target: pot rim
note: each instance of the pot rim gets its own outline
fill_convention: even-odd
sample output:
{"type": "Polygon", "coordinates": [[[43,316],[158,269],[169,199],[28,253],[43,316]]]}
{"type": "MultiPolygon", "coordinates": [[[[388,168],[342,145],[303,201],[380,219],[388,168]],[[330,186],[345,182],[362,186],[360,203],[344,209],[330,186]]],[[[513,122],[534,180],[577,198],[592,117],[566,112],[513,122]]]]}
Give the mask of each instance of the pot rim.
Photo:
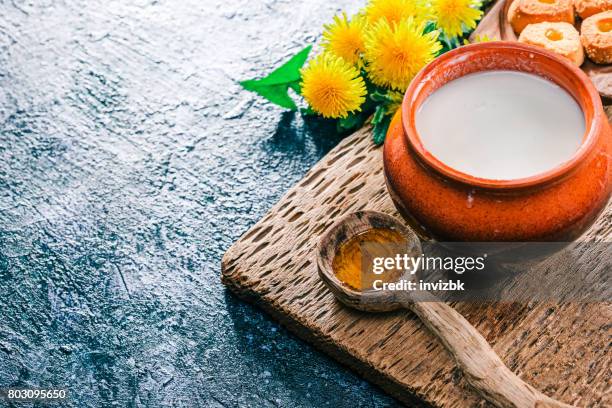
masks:
{"type": "MultiPolygon", "coordinates": [[[[450,51],[435,59],[421,70],[412,81],[405,94],[402,104],[402,123],[405,135],[409,144],[422,162],[444,176],[456,181],[475,187],[503,190],[529,188],[551,182],[573,171],[594,148],[597,136],[601,127],[603,107],[599,94],[586,74],[567,59],[541,48],[517,42],[499,41],[488,42],[466,45],[450,51]],[[585,92],[571,92],[561,84],[556,83],[567,91],[576,99],[575,95],[588,96],[577,101],[584,115],[586,131],[580,146],[570,159],[544,172],[531,176],[522,178],[503,180],[480,178],[457,170],[447,165],[438,159],[424,147],[414,123],[411,119],[420,105],[411,102],[426,88],[425,80],[432,71],[442,65],[452,65],[455,61],[465,60],[467,53],[476,56],[484,51],[490,52],[492,50],[502,52],[528,52],[537,54],[576,78],[571,82],[575,90],[582,88],[585,92]],[[593,109],[592,115],[588,115],[584,108],[590,105],[593,109]]],[[[495,70],[488,68],[481,71],[495,70]]],[[[555,78],[551,70],[551,77],[555,78]]]]}

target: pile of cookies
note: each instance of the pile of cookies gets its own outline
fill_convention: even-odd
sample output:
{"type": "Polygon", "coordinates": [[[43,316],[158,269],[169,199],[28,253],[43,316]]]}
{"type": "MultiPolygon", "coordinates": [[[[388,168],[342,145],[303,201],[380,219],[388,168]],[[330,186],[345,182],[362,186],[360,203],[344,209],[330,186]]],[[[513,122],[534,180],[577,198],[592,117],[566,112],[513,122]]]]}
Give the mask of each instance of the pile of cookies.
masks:
{"type": "Polygon", "coordinates": [[[519,41],[545,48],[568,58],[578,66],[584,62],[585,52],[592,61],[599,64],[607,64],[612,63],[612,0],[513,0],[508,10],[508,19],[514,31],[519,37],[519,41]],[[575,27],[580,27],[580,33],[575,27]]]}

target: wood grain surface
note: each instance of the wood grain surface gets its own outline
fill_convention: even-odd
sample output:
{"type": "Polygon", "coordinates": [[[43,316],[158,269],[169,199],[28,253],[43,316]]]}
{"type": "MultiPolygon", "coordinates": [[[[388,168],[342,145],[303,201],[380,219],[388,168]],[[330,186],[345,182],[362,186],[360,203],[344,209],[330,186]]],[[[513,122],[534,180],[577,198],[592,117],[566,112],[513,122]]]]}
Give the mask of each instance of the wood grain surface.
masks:
{"type": "MultiPolygon", "coordinates": [[[[262,307],[297,335],[363,375],[409,406],[468,407],[486,405],[468,385],[442,346],[414,315],[406,312],[393,312],[382,315],[355,311],[340,305],[319,278],[313,253],[321,234],[342,215],[358,210],[371,209],[398,216],[385,188],[382,164],[382,149],[372,146],[370,129],[364,129],[346,138],[316,165],[255,225],[228,250],[222,261],[222,280],[237,295],[262,307]]],[[[612,384],[610,342],[612,331],[612,307],[607,303],[553,305],[555,304],[453,304],[455,308],[484,335],[509,368],[526,381],[553,398],[582,407],[612,406],[610,388],[612,384]]],[[[612,206],[608,205],[607,209],[584,237],[588,239],[609,240],[612,236],[612,206]]]]}

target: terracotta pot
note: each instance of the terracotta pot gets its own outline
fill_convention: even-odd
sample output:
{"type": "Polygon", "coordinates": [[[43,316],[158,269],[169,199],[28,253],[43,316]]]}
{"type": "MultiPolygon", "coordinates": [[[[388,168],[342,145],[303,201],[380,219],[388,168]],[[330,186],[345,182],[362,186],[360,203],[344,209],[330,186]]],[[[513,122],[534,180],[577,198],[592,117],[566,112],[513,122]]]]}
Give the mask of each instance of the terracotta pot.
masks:
{"type": "Polygon", "coordinates": [[[544,50],[516,42],[489,42],[461,47],[443,55],[428,65],[415,77],[407,91],[401,108],[392,121],[384,145],[384,170],[388,189],[395,204],[403,216],[423,235],[446,241],[567,241],[576,239],[591,225],[606,205],[612,190],[612,132],[598,93],[586,75],[571,63],[544,50]],[[542,174],[515,180],[489,180],[467,175],[445,165],[425,149],[415,128],[414,120],[417,109],[430,94],[447,82],[467,74],[487,70],[515,70],[539,75],[553,81],[568,91],[583,109],[587,131],[580,147],[570,160],[542,174]]]}

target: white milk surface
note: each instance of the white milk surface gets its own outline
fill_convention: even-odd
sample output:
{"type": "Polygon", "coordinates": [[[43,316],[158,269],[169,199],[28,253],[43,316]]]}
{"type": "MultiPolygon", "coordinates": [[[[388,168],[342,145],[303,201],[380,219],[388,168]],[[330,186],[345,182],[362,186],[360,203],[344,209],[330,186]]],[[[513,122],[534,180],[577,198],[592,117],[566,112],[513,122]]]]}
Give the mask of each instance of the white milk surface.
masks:
{"type": "Polygon", "coordinates": [[[561,87],[538,76],[514,71],[486,71],[465,76],[445,84],[426,99],[416,114],[416,128],[425,148],[446,165],[470,175],[486,179],[509,180],[532,176],[549,170],[570,159],[579,147],[585,132],[585,124],[583,114],[577,102],[561,87]]]}

